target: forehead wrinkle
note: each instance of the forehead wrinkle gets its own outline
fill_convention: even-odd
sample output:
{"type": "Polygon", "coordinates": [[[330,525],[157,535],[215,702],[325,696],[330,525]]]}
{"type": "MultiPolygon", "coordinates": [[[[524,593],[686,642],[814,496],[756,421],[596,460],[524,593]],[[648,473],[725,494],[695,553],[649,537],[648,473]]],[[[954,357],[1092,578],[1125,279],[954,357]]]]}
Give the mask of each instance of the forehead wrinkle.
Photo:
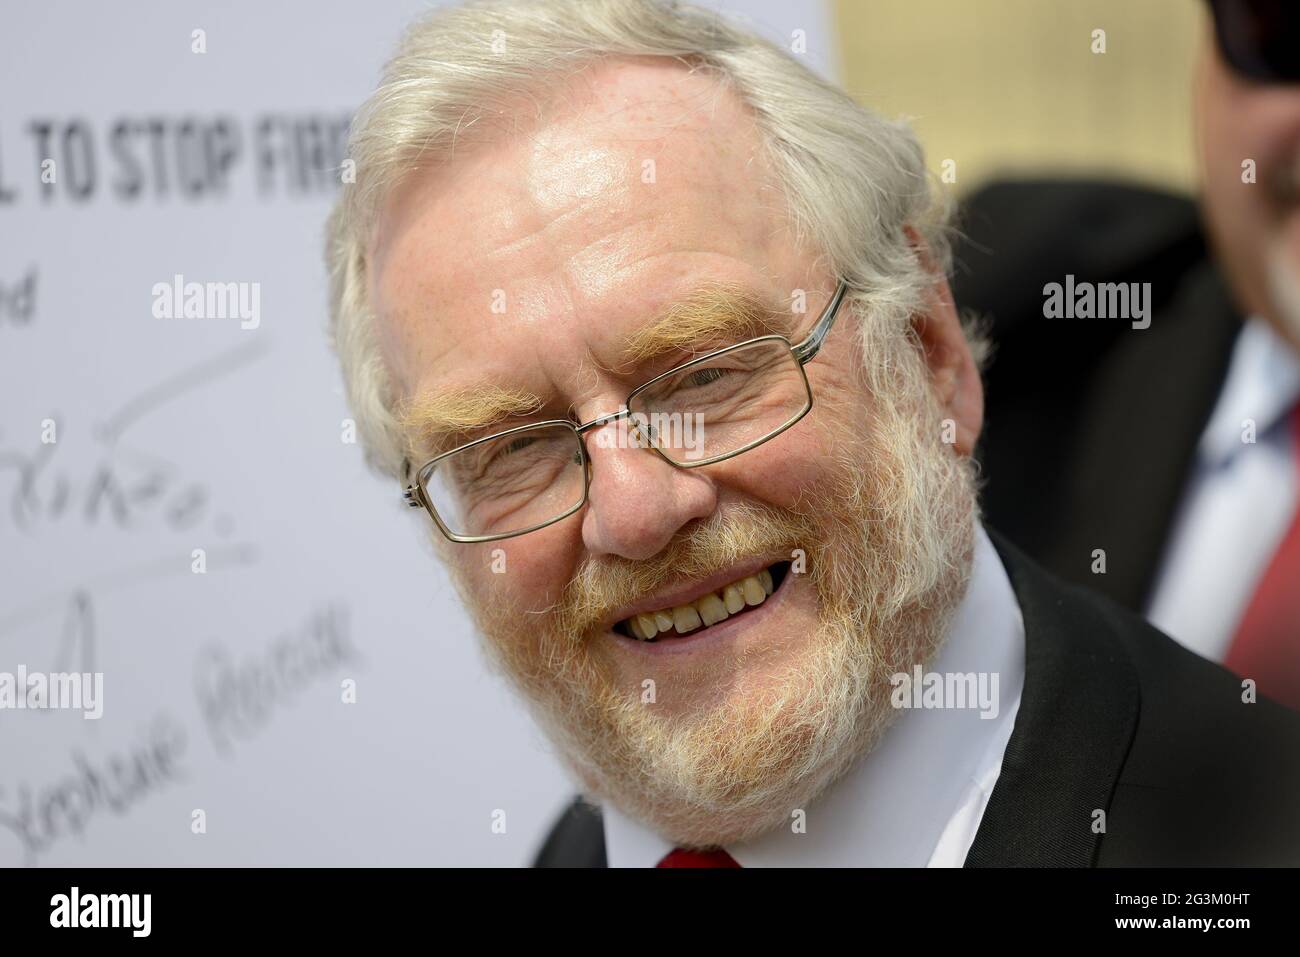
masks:
{"type": "Polygon", "coordinates": [[[788,328],[784,310],[774,302],[737,283],[713,281],[699,285],[684,299],[674,302],[661,314],[633,334],[620,354],[620,365],[630,365],[673,350],[691,348],[704,341],[727,339],[740,340],[773,333],[784,334],[788,328]]]}
{"type": "Polygon", "coordinates": [[[407,444],[408,457],[436,453],[454,447],[458,438],[514,415],[524,415],[539,410],[544,404],[540,397],[527,391],[488,386],[425,392],[402,402],[396,415],[407,444]]]}

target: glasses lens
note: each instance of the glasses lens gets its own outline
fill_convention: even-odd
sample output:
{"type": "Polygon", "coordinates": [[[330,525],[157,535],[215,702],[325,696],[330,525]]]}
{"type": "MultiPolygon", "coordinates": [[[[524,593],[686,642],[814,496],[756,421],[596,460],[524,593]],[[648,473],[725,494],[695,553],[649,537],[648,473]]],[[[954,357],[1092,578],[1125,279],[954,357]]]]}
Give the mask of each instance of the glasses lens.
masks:
{"type": "Polygon", "coordinates": [[[1264,82],[1300,82],[1300,5],[1293,0],[1212,0],[1211,4],[1219,47],[1226,62],[1242,75],[1264,82]]]}
{"type": "Polygon", "coordinates": [[[629,402],[629,417],[638,431],[671,459],[684,465],[703,464],[751,447],[773,436],[803,416],[811,406],[811,395],[802,368],[784,339],[767,339],[740,346],[692,363],[637,390],[629,402]]]}
{"type": "Polygon", "coordinates": [[[424,491],[442,523],[454,534],[467,537],[503,535],[524,531],[571,513],[583,503],[585,491],[585,462],[577,431],[565,426],[547,425],[514,430],[464,448],[438,461],[425,481],[424,491]]]}

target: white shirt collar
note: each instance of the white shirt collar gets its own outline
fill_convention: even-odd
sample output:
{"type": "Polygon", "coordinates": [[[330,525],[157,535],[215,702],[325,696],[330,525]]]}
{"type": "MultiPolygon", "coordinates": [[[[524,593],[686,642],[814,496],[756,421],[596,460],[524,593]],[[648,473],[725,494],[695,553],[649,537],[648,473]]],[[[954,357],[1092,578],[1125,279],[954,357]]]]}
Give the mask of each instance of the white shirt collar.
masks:
{"type": "Polygon", "coordinates": [[[1261,438],[1284,418],[1300,397],[1300,359],[1286,341],[1266,321],[1256,318],[1246,322],[1234,345],[1229,367],[1218,401],[1202,435],[1198,451],[1205,463],[1212,466],[1223,465],[1243,450],[1243,422],[1248,419],[1255,421],[1255,435],[1261,438]]]}
{"type": "MultiPolygon", "coordinates": [[[[929,672],[998,674],[998,710],[996,718],[981,718],[979,710],[906,710],[896,720],[876,747],[806,810],[806,833],[784,827],[727,850],[742,867],[801,866],[960,866],[974,838],[1014,725],[1024,681],[1024,625],[1020,609],[1002,563],[982,526],[978,527],[970,585],[954,616],[946,641],[929,672]]],[[[602,806],[607,862],[610,867],[654,867],[674,846],[645,825],[606,803],[602,806]]]]}

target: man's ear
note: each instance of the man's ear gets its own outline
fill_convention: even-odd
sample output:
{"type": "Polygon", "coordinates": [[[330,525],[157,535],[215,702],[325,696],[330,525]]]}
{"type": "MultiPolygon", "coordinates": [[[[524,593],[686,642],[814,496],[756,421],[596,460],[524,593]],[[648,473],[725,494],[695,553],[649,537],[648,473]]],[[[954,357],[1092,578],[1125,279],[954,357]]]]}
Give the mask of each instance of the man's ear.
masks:
{"type": "Polygon", "coordinates": [[[914,228],[907,226],[905,231],[919,260],[933,279],[922,308],[913,316],[912,323],[922,345],[933,388],[943,410],[944,418],[952,421],[953,426],[946,434],[951,435],[957,453],[968,456],[973,453],[982,425],[984,411],[982,383],[969,343],[962,327],[947,279],[935,262],[927,244],[914,228]]]}

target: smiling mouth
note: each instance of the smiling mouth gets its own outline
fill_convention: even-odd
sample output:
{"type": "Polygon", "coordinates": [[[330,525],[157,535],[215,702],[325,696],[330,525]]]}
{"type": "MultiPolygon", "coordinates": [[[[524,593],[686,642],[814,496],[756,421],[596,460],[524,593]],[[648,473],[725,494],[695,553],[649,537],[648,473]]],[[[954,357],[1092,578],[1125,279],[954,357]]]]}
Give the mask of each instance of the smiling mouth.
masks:
{"type": "Polygon", "coordinates": [[[752,575],[746,576],[685,604],[635,615],[618,622],[612,628],[618,634],[644,642],[667,640],[698,632],[732,618],[743,615],[760,606],[779,588],[791,566],[790,561],[780,561],[752,575]]]}

